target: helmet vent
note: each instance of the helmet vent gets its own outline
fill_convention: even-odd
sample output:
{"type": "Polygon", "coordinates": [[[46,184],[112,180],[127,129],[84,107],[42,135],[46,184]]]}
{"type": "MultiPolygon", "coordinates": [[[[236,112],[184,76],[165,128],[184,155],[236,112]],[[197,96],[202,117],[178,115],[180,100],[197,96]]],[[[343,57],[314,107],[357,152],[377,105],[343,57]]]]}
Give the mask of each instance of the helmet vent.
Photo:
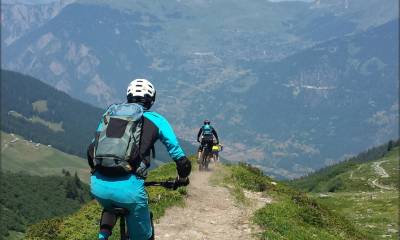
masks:
{"type": "Polygon", "coordinates": [[[141,92],[141,90],[136,90],[136,92],[141,92]]]}

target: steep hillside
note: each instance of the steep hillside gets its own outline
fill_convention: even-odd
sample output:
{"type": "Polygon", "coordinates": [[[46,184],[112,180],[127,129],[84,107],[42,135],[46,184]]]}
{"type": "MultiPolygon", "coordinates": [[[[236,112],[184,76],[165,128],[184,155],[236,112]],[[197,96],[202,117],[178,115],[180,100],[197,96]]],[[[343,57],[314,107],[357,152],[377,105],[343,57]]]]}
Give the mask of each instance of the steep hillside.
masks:
{"type": "Polygon", "coordinates": [[[22,239],[28,226],[39,222],[45,219],[57,217],[66,216],[78,210],[82,205],[86,203],[91,199],[88,186],[82,183],[77,176],[72,176],[67,171],[64,176],[48,176],[44,177],[36,176],[31,176],[25,173],[12,173],[3,171],[1,174],[0,205],[1,214],[0,227],[0,238],[11,240],[22,239]]]}
{"type": "Polygon", "coordinates": [[[53,146],[65,152],[83,157],[86,156],[86,147],[93,137],[94,131],[102,114],[102,110],[81,102],[70,97],[63,92],[57,90],[32,77],[14,72],[3,70],[1,72],[1,127],[3,131],[15,133],[35,142],[53,146]]]}
{"type": "Polygon", "coordinates": [[[398,217],[398,204],[399,198],[398,194],[399,186],[399,145],[398,142],[390,147],[390,151],[387,151],[387,145],[383,146],[379,154],[379,148],[373,149],[343,163],[338,164],[319,171],[301,179],[292,181],[290,184],[303,190],[311,190],[310,196],[316,201],[327,208],[345,217],[355,223],[358,228],[373,239],[380,239],[384,237],[387,239],[397,239],[399,226],[398,217]]]}
{"type": "Polygon", "coordinates": [[[20,136],[13,134],[7,134],[1,131],[1,168],[3,172],[7,171],[16,173],[21,172],[26,174],[39,176],[58,175],[63,175],[63,170],[73,173],[77,171],[78,177],[88,184],[89,170],[87,160],[79,157],[61,152],[50,145],[46,145],[27,140],[20,136]]]}
{"type": "Polygon", "coordinates": [[[376,177],[377,171],[381,171],[379,166],[388,166],[387,171],[391,174],[380,179],[380,180],[394,188],[396,188],[397,184],[396,182],[398,173],[394,170],[398,159],[399,141],[390,141],[389,143],[376,147],[372,148],[367,151],[363,152],[356,156],[334,165],[326,167],[308,175],[292,181],[287,182],[292,186],[300,190],[308,192],[325,192],[348,191],[370,191],[376,188],[368,179],[372,179],[376,177]]]}
{"type": "MultiPolygon", "coordinates": [[[[72,98],[63,92],[55,89],[34,78],[11,71],[1,70],[1,129],[6,132],[20,135],[27,139],[40,144],[49,145],[67,153],[80,156],[86,159],[86,147],[93,137],[94,132],[100,118],[104,111],[104,109],[97,108],[72,98]]],[[[157,159],[165,162],[171,160],[163,147],[158,145],[156,149],[157,153],[157,159]]],[[[184,141],[180,141],[183,147],[189,154],[196,148],[189,143],[184,141]]]]}
{"type": "Polygon", "coordinates": [[[283,1],[285,2],[224,0],[218,1],[121,1],[117,3],[101,0],[82,0],[64,7],[58,15],[34,31],[27,33],[2,51],[2,67],[28,73],[77,98],[101,106],[124,97],[120,94],[133,77],[147,77],[154,82],[158,90],[155,109],[174,122],[180,136],[191,141],[203,119],[211,119],[224,138],[226,158],[236,161],[245,160],[274,176],[294,178],[394,137],[397,132],[397,71],[398,1],[363,0],[345,1],[320,0],[314,3],[283,1]]]}

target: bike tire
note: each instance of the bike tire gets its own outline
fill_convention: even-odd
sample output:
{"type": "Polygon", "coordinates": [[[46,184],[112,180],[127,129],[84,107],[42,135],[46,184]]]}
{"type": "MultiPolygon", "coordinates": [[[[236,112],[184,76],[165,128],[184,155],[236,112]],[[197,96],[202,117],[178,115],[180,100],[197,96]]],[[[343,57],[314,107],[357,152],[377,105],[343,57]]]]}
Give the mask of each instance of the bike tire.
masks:
{"type": "Polygon", "coordinates": [[[208,170],[209,161],[209,157],[211,150],[210,152],[209,146],[206,146],[203,152],[203,155],[204,153],[202,164],[203,162],[203,168],[206,170],[208,170]]]}
{"type": "Polygon", "coordinates": [[[201,160],[199,163],[199,171],[202,171],[204,168],[204,149],[201,154],[200,160],[201,160]]]}

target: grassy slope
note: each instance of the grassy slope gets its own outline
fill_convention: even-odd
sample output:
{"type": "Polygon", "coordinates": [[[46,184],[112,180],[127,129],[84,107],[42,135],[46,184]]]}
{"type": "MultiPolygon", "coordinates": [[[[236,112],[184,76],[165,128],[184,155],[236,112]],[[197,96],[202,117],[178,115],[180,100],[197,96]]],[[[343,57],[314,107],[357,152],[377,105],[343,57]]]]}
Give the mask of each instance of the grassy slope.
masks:
{"type": "MultiPolygon", "coordinates": [[[[341,215],[345,216],[350,220],[372,239],[397,239],[398,235],[397,230],[399,228],[398,215],[398,197],[399,161],[399,146],[381,158],[373,161],[348,167],[345,171],[331,178],[325,179],[317,184],[310,196],[322,205],[341,215]],[[379,165],[389,174],[389,177],[382,177],[376,173],[374,166],[379,162],[383,162],[379,165]],[[393,190],[382,189],[372,184],[375,179],[378,184],[393,190]],[[327,192],[333,188],[334,192],[327,192]]],[[[293,181],[293,186],[305,186],[307,178],[300,180],[300,183],[293,181]]],[[[340,165],[335,167],[341,167],[340,165]]]]}
{"type": "MultiPolygon", "coordinates": [[[[27,239],[55,239],[72,240],[78,239],[83,240],[96,239],[98,228],[98,224],[101,213],[101,207],[94,201],[83,207],[77,212],[69,217],[47,220],[35,225],[31,226],[29,230],[27,239]]],[[[182,205],[184,197],[186,194],[186,188],[182,187],[175,191],[169,190],[159,187],[149,187],[147,190],[149,194],[149,199],[150,207],[155,219],[159,219],[167,208],[176,205],[182,205]]],[[[168,163],[170,164],[165,164],[151,171],[148,178],[148,181],[164,180],[176,177],[176,168],[174,163],[168,163]]],[[[118,224],[116,226],[112,239],[119,239],[119,233],[118,224]]]]}
{"type": "Polygon", "coordinates": [[[31,175],[37,175],[41,176],[50,175],[62,175],[62,168],[73,173],[77,171],[78,175],[84,182],[88,183],[89,169],[86,160],[73,155],[67,154],[47,145],[42,145],[36,146],[37,143],[32,143],[22,138],[22,137],[1,132],[1,146],[2,170],[7,171],[16,172],[23,171],[27,172],[31,175]],[[12,141],[17,138],[19,139],[16,142],[10,143],[12,141]]]}
{"type": "Polygon", "coordinates": [[[263,176],[260,170],[242,164],[229,166],[225,168],[226,175],[223,181],[227,184],[234,187],[235,196],[241,201],[243,201],[243,189],[260,192],[268,196],[273,198],[273,202],[256,211],[253,217],[253,221],[261,227],[262,231],[260,238],[272,240],[279,239],[340,239],[369,239],[362,233],[348,220],[316,202],[305,194],[297,191],[287,186],[283,183],[278,183],[274,185],[269,177],[263,176]]]}

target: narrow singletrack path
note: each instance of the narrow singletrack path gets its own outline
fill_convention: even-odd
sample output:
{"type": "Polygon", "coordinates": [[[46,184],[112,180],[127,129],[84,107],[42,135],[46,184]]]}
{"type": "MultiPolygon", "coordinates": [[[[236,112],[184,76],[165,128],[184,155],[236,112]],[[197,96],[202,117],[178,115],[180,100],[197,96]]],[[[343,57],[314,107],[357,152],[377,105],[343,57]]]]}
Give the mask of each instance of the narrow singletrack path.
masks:
{"type": "Polygon", "coordinates": [[[374,170],[378,176],[379,175],[382,178],[388,178],[389,176],[389,175],[385,170],[385,169],[380,166],[383,163],[388,162],[388,160],[382,160],[384,161],[375,162],[373,165],[374,170]]]}
{"type": "Polygon", "coordinates": [[[379,183],[379,178],[386,178],[390,177],[390,176],[383,167],[379,166],[383,163],[388,162],[388,160],[382,160],[384,161],[375,162],[372,166],[375,172],[379,177],[371,181],[371,184],[381,189],[386,190],[394,190],[394,188],[393,187],[384,185],[379,183]]]}
{"type": "Polygon", "coordinates": [[[188,188],[188,196],[183,207],[175,207],[168,209],[165,215],[155,225],[155,239],[160,240],[241,240],[255,239],[251,234],[256,230],[250,225],[249,214],[249,209],[238,206],[227,188],[218,186],[211,186],[209,181],[212,174],[219,174],[217,166],[214,170],[200,172],[194,171],[190,177],[191,183],[188,188]]]}

